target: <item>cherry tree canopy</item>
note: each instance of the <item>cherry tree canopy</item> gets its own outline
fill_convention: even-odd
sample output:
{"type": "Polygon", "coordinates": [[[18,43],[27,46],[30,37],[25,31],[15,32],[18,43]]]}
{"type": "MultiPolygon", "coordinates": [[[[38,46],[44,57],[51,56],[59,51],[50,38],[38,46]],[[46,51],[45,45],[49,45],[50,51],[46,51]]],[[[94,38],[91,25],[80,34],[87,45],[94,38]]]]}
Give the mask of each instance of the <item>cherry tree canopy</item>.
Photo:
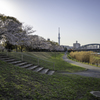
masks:
{"type": "Polygon", "coordinates": [[[0,35],[1,39],[2,37],[6,39],[6,41],[9,41],[9,43],[14,44],[16,43],[14,42],[18,40],[16,36],[15,38],[15,34],[19,32],[20,30],[21,32],[21,27],[22,25],[18,20],[13,17],[5,16],[1,14],[0,17],[0,35]]]}
{"type": "Polygon", "coordinates": [[[24,46],[25,47],[29,47],[33,49],[38,49],[43,50],[41,49],[47,50],[54,51],[52,50],[58,51],[62,51],[64,50],[63,47],[62,47],[55,42],[49,41],[48,41],[45,39],[39,36],[35,35],[28,35],[30,34],[34,32],[36,32],[32,30],[32,27],[27,25],[28,26],[23,26],[21,22],[19,22],[16,18],[7,16],[0,14],[0,40],[2,37],[4,42],[5,41],[13,45],[18,46],[18,45],[22,47],[21,48],[24,46]]]}
{"type": "Polygon", "coordinates": [[[37,35],[29,35],[30,40],[29,43],[31,47],[31,48],[36,49],[38,49],[43,50],[41,49],[46,50],[55,51],[53,50],[58,51],[64,51],[64,48],[56,43],[57,42],[48,41],[42,37],[41,37],[37,35]]]}
{"type": "Polygon", "coordinates": [[[17,19],[13,17],[5,16],[1,14],[0,17],[0,38],[3,38],[1,37],[6,38],[4,39],[10,43],[10,44],[15,45],[22,45],[20,46],[24,45],[28,45],[28,42],[27,42],[29,39],[27,35],[31,33],[36,32],[32,30],[32,27],[28,26],[23,26],[22,23],[20,23],[17,19]]]}

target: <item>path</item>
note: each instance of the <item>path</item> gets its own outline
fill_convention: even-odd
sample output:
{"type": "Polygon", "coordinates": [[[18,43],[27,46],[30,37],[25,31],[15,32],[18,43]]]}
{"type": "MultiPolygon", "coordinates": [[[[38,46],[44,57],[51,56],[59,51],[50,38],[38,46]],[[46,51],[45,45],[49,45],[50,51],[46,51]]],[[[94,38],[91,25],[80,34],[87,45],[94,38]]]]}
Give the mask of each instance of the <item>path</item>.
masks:
{"type": "Polygon", "coordinates": [[[84,64],[77,62],[71,60],[67,58],[67,57],[66,53],[63,57],[63,60],[69,63],[82,67],[88,69],[85,71],[72,73],[63,72],[62,74],[75,74],[83,76],[93,77],[100,78],[100,67],[91,66],[91,65],[84,64]]]}

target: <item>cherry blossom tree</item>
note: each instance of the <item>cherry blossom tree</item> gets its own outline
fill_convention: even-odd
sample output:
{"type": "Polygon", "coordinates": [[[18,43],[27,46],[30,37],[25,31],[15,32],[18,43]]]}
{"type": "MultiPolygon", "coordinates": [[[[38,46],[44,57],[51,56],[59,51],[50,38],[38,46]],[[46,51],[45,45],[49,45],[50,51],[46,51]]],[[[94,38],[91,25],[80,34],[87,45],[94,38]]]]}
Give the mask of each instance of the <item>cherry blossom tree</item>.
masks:
{"type": "Polygon", "coordinates": [[[32,32],[36,32],[32,30],[32,27],[27,25],[28,26],[25,26],[15,18],[13,17],[6,16],[2,15],[0,15],[0,37],[5,39],[6,41],[6,43],[14,45],[16,48],[17,51],[17,47],[20,46],[21,48],[21,52],[23,47],[28,45],[28,39],[29,41],[28,34],[34,33],[32,32]]]}
{"type": "Polygon", "coordinates": [[[3,37],[3,41],[6,42],[7,46],[9,43],[9,49],[12,49],[10,48],[12,45],[15,46],[17,52],[17,47],[20,47],[21,52],[23,49],[24,48],[31,48],[31,50],[33,49],[42,50],[57,51],[61,51],[64,49],[55,42],[49,41],[48,41],[45,39],[37,35],[31,35],[29,34],[36,32],[31,29],[34,28],[28,25],[24,26],[26,25],[24,25],[16,19],[17,18],[7,16],[0,14],[0,38],[1,40],[3,37]]]}
{"type": "Polygon", "coordinates": [[[0,39],[3,39],[1,38],[5,39],[6,43],[13,44],[15,44],[14,40],[15,41],[17,41],[17,39],[14,35],[14,34],[19,32],[21,28],[22,23],[19,22],[16,18],[3,15],[4,14],[0,14],[0,39]]]}
{"type": "Polygon", "coordinates": [[[53,51],[63,51],[64,49],[55,42],[49,41],[48,41],[42,37],[41,37],[37,35],[30,35],[29,38],[30,38],[29,43],[29,49],[30,47],[32,51],[32,49],[36,50],[40,50],[53,51]]]}

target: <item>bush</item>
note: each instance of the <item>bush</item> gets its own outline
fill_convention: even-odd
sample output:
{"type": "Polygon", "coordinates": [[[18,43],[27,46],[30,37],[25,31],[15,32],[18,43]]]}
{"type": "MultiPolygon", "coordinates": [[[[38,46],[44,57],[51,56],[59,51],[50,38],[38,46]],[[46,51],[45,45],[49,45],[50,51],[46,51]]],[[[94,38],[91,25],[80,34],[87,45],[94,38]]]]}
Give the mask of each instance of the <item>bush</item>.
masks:
{"type": "Polygon", "coordinates": [[[93,60],[94,62],[93,58],[93,54],[91,57],[91,54],[95,53],[92,51],[79,51],[81,52],[75,51],[77,52],[71,52],[70,55],[71,57],[81,62],[88,62],[89,63],[93,60]]]}

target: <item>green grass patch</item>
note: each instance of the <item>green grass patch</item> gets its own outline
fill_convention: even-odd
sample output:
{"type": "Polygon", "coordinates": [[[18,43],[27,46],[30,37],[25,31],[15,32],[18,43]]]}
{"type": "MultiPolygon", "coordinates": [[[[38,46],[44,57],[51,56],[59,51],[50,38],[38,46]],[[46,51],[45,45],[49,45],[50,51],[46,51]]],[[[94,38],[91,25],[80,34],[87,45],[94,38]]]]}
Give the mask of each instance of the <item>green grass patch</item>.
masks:
{"type": "Polygon", "coordinates": [[[52,54],[52,57],[49,59],[55,62],[55,70],[60,71],[64,71],[73,72],[82,71],[86,69],[69,63],[65,62],[62,58],[64,54],[65,53],[57,53],[55,57],[55,54],[52,54]]]}
{"type": "Polygon", "coordinates": [[[48,68],[52,70],[60,71],[64,71],[73,72],[82,71],[86,69],[75,65],[70,64],[64,61],[62,58],[64,54],[64,51],[63,53],[61,52],[27,52],[28,55],[32,55],[38,57],[39,58],[43,58],[41,59],[47,60],[55,63],[52,63],[50,67],[47,65],[46,64],[46,63],[41,64],[44,66],[46,66],[46,68],[48,68]]]}
{"type": "Polygon", "coordinates": [[[52,75],[52,76],[40,74],[26,69],[14,66],[10,64],[6,63],[2,61],[0,61],[0,100],[100,100],[100,98],[97,98],[93,96],[88,92],[93,91],[100,91],[100,79],[96,78],[82,77],[83,76],[73,75],[63,75],[55,73],[55,75],[52,75]]]}

